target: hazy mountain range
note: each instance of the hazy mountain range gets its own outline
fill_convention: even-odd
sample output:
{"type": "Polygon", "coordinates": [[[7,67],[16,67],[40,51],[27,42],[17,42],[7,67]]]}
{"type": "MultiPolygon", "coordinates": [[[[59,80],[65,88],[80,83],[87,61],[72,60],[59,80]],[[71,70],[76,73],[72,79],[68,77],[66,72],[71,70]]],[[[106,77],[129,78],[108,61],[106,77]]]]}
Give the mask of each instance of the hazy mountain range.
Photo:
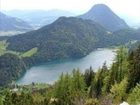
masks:
{"type": "Polygon", "coordinates": [[[72,13],[67,11],[61,10],[51,10],[47,11],[43,10],[14,10],[10,11],[5,11],[5,13],[11,16],[12,16],[16,17],[15,16],[22,19],[26,21],[35,28],[41,27],[42,26],[47,25],[53,22],[57,19],[62,16],[72,16],[76,15],[72,13]]]}
{"type": "Polygon", "coordinates": [[[110,8],[103,4],[98,4],[94,6],[93,6],[88,12],[78,17],[85,19],[89,19],[94,21],[98,23],[107,29],[107,30],[112,31],[116,31],[122,29],[128,28],[129,27],[125,22],[125,21],[116,15],[110,8]]]}
{"type": "Polygon", "coordinates": [[[5,35],[6,32],[8,35],[9,32],[13,33],[11,32],[16,32],[14,33],[19,32],[24,32],[31,31],[33,28],[26,22],[25,21],[18,18],[13,17],[9,16],[6,15],[0,12],[0,35],[5,35]]]}
{"type": "MultiPolygon", "coordinates": [[[[51,10],[47,11],[43,10],[14,10],[10,11],[2,11],[6,14],[10,16],[19,18],[27,22],[33,27],[35,28],[33,29],[39,28],[45,25],[51,24],[52,23],[60,17],[62,16],[66,16],[68,17],[73,16],[77,17],[76,15],[76,14],[66,11],[60,10],[51,10]]],[[[78,17],[85,19],[89,19],[94,21],[101,25],[110,31],[116,31],[120,29],[128,28],[129,27],[126,22],[114,13],[110,8],[103,4],[96,4],[98,5],[94,5],[88,12],[83,14],[79,16],[78,17]]],[[[139,26],[138,24],[134,27],[138,27],[139,26]]],[[[128,21],[127,18],[126,20],[128,21]]]]}
{"type": "Polygon", "coordinates": [[[28,29],[28,31],[32,29],[32,27],[26,22],[18,18],[13,17],[9,16],[6,15],[0,12],[0,31],[10,31],[8,30],[13,31],[13,30],[20,31],[27,31],[28,29]]]}

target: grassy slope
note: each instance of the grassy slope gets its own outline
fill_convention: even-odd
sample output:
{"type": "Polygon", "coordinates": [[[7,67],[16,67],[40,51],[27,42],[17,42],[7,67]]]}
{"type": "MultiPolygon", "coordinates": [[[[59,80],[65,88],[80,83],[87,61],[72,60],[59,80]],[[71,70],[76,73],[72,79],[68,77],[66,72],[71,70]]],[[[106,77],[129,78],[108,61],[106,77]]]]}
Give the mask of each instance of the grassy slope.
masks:
{"type": "Polygon", "coordinates": [[[6,51],[6,49],[8,45],[9,44],[5,42],[7,41],[0,41],[0,56],[4,54],[6,51]]]}
{"type": "Polygon", "coordinates": [[[4,55],[6,53],[11,53],[19,56],[20,57],[31,57],[32,56],[37,52],[38,48],[36,47],[29,50],[25,52],[18,52],[10,50],[7,50],[8,44],[6,41],[0,41],[0,56],[4,55]]]}
{"type": "Polygon", "coordinates": [[[36,46],[35,48],[33,48],[30,50],[22,54],[21,53],[21,57],[30,57],[34,55],[37,51],[38,50],[36,46]]]}

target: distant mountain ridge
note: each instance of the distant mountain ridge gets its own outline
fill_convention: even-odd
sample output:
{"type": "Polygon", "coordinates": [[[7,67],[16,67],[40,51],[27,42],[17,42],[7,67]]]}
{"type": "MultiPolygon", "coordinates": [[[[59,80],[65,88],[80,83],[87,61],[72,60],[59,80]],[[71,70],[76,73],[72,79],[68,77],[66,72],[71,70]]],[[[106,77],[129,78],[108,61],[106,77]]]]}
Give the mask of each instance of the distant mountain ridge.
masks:
{"type": "Polygon", "coordinates": [[[88,12],[84,14],[79,16],[80,18],[93,20],[94,21],[98,23],[110,31],[114,31],[113,32],[118,30],[127,28],[129,27],[125,22],[124,20],[123,20],[114,13],[109,7],[104,4],[98,4],[94,6],[88,11],[88,12]]]}
{"type": "Polygon", "coordinates": [[[32,27],[26,22],[18,18],[13,17],[9,16],[6,15],[1,12],[0,13],[0,31],[28,31],[32,30],[32,27]]]}
{"type": "Polygon", "coordinates": [[[11,16],[15,16],[24,20],[31,24],[32,26],[36,28],[36,27],[38,28],[39,26],[39,28],[45,25],[51,24],[52,23],[57,19],[62,16],[74,16],[74,14],[70,12],[67,11],[54,9],[55,10],[19,10],[5,11],[5,13],[11,16]]]}

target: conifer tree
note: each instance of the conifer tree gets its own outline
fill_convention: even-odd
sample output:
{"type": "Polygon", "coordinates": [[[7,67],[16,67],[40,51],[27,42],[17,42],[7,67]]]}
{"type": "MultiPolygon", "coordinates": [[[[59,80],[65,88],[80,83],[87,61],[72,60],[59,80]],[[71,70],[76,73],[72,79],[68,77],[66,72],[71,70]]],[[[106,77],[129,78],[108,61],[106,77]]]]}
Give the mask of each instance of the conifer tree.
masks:
{"type": "Polygon", "coordinates": [[[137,83],[140,83],[140,44],[139,46],[136,50],[131,52],[128,59],[129,64],[129,68],[128,81],[129,85],[128,83],[127,93],[128,92],[133,88],[135,87],[137,83]]]}

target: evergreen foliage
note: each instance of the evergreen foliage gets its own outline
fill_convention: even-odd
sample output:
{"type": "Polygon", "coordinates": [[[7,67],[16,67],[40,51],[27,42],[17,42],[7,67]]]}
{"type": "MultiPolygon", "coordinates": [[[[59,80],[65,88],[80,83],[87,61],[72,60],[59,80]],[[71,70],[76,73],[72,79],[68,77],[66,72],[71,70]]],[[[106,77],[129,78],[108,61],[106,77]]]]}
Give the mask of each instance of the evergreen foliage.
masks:
{"type": "Polygon", "coordinates": [[[20,86],[18,87],[19,91],[15,91],[11,88],[9,86],[6,90],[6,88],[1,88],[0,91],[0,101],[1,105],[114,105],[119,104],[124,101],[128,101],[130,105],[136,105],[140,103],[140,83],[139,85],[140,80],[139,76],[140,66],[139,68],[140,62],[140,56],[139,58],[140,51],[140,47],[139,47],[135,50],[134,50],[130,53],[129,54],[125,47],[121,47],[117,52],[116,58],[113,63],[111,68],[107,68],[105,62],[103,65],[97,72],[93,72],[92,67],[81,74],[79,69],[74,69],[72,73],[68,74],[68,73],[64,74],[62,73],[60,77],[56,83],[52,85],[46,85],[32,84],[32,86],[31,90],[27,88],[29,86],[20,86]],[[45,88],[41,88],[39,87],[44,87],[45,88]]]}

